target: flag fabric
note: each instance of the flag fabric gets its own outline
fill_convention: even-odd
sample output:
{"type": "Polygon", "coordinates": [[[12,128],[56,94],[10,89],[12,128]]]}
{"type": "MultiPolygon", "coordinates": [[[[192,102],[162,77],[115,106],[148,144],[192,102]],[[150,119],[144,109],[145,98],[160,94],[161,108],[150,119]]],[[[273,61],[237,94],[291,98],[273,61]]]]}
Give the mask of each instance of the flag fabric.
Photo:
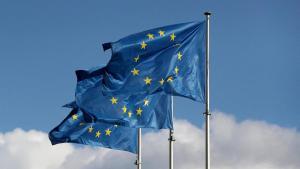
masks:
{"type": "Polygon", "coordinates": [[[206,29],[205,22],[191,22],[167,26],[153,29],[127,36],[115,42],[103,44],[104,50],[111,49],[112,53],[112,57],[106,67],[105,72],[105,76],[103,81],[104,89],[103,91],[109,93],[117,93],[121,92],[124,94],[137,93],[141,92],[154,93],[159,91],[163,91],[168,94],[186,97],[198,101],[205,103],[205,75],[206,29]]]}
{"type": "Polygon", "coordinates": [[[93,122],[93,117],[85,113],[81,109],[77,108],[72,110],[70,114],[63,120],[63,122],[53,129],[49,134],[49,139],[53,145],[61,143],[76,143],[103,147],[113,149],[126,151],[134,153],[137,153],[137,129],[120,126],[107,123],[93,122]]]}
{"type": "Polygon", "coordinates": [[[77,83],[75,97],[75,103],[68,104],[68,107],[74,108],[78,107],[93,116],[97,121],[120,125],[122,126],[140,128],[153,128],[160,129],[167,128],[172,129],[173,125],[171,107],[171,98],[163,92],[157,92],[153,93],[143,92],[132,94],[128,93],[123,95],[122,91],[111,93],[107,92],[103,94],[104,86],[102,83],[105,71],[105,66],[104,68],[92,69],[88,71],[82,70],[76,71],[77,79],[77,83]]]}

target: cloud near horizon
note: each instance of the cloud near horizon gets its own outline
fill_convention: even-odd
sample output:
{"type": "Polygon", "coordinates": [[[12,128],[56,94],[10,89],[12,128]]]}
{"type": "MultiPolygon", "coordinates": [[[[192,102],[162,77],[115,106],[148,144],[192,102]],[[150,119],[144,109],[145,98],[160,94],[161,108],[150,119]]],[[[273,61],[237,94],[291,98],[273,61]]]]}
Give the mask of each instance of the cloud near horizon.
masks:
{"type": "MultiPolygon", "coordinates": [[[[285,128],[272,124],[260,121],[246,120],[238,123],[233,116],[219,112],[213,114],[211,125],[211,141],[212,169],[300,169],[300,133],[295,129],[285,128]]],[[[0,133],[0,159],[1,169],[100,169],[131,169],[136,167],[133,165],[136,156],[130,153],[102,148],[86,146],[75,146],[72,144],[63,144],[52,146],[48,138],[47,133],[35,130],[25,131],[21,129],[16,129],[12,131],[4,133],[0,133]]],[[[204,169],[204,128],[199,128],[185,120],[175,120],[175,133],[176,141],[174,147],[174,163],[176,169],[204,169]]],[[[168,130],[162,130],[158,132],[148,132],[143,135],[143,169],[164,169],[168,168],[168,130]]]]}

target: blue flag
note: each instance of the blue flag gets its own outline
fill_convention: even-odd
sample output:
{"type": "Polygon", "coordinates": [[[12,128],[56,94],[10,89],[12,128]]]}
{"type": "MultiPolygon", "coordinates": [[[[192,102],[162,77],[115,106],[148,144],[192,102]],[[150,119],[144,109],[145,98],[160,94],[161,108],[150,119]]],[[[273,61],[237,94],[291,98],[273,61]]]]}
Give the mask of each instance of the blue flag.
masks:
{"type": "Polygon", "coordinates": [[[60,124],[49,133],[49,138],[53,145],[61,143],[76,143],[97,146],[126,151],[134,153],[138,152],[137,151],[137,129],[120,126],[106,123],[94,122],[92,117],[87,114],[82,112],[80,109],[77,108],[72,110],[70,114],[65,118],[61,124],[60,124]]]}
{"type": "Polygon", "coordinates": [[[154,93],[159,91],[163,91],[168,94],[186,97],[201,102],[205,103],[205,75],[206,29],[205,22],[190,22],[157,28],[134,34],[121,39],[115,42],[103,44],[104,50],[111,49],[112,53],[112,57],[106,67],[103,85],[105,86],[103,91],[109,93],[118,93],[129,94],[143,92],[154,93]]]}
{"type": "Polygon", "coordinates": [[[123,94],[122,91],[112,93],[110,92],[103,93],[104,88],[103,81],[105,71],[104,67],[99,69],[95,69],[88,71],[82,70],[76,71],[77,79],[77,83],[75,99],[75,103],[70,104],[69,107],[75,108],[77,106],[94,117],[97,121],[120,125],[128,127],[145,128],[154,128],[158,129],[169,128],[173,128],[172,114],[171,109],[171,97],[162,92],[157,92],[153,93],[143,92],[132,94],[129,93],[123,94]]]}

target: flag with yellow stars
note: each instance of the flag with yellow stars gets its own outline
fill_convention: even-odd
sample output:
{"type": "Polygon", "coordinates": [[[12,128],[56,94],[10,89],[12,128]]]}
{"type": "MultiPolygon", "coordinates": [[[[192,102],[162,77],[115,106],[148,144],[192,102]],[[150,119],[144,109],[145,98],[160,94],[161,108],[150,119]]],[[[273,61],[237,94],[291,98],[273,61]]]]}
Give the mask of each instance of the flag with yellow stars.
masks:
{"type": "Polygon", "coordinates": [[[143,92],[154,93],[158,91],[163,91],[168,94],[186,97],[201,102],[205,103],[205,73],[206,31],[205,22],[191,22],[166,26],[153,29],[130,35],[115,42],[103,44],[104,50],[111,49],[112,53],[112,57],[106,67],[105,71],[104,86],[104,93],[118,93],[129,94],[143,92]]]}
{"type": "Polygon", "coordinates": [[[93,118],[86,113],[84,113],[78,108],[72,110],[70,114],[64,119],[62,123],[49,132],[49,139],[53,145],[61,143],[76,143],[88,145],[97,146],[113,149],[126,151],[134,153],[137,153],[137,129],[125,127],[107,123],[99,122],[94,122],[93,118]]]}
{"type": "MultiPolygon", "coordinates": [[[[158,92],[150,93],[146,92],[124,94],[121,92],[116,93],[112,92],[103,93],[105,85],[103,85],[103,78],[105,75],[105,68],[93,69],[88,71],[82,70],[76,71],[77,79],[77,84],[75,96],[75,102],[68,105],[66,107],[74,108],[79,107],[93,116],[97,120],[101,122],[104,121],[110,123],[129,127],[142,128],[152,128],[161,129],[165,128],[172,129],[173,125],[171,110],[171,98],[163,92],[158,92]]],[[[147,82],[152,81],[146,79],[147,82]]]]}

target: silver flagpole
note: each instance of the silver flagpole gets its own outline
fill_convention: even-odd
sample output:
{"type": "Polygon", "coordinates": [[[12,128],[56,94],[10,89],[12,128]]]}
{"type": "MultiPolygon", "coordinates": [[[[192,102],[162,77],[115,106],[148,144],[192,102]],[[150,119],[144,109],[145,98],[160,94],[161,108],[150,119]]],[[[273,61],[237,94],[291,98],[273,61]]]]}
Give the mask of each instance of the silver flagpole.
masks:
{"type": "Polygon", "coordinates": [[[210,131],[209,127],[210,123],[210,115],[211,115],[209,111],[209,72],[209,41],[210,21],[210,17],[211,13],[207,12],[203,13],[206,17],[206,27],[207,31],[206,38],[206,91],[205,89],[206,103],[205,118],[206,125],[205,130],[205,169],[210,169],[210,135],[209,131],[210,131]]]}
{"type": "Polygon", "coordinates": [[[142,154],[141,150],[142,144],[142,137],[141,139],[142,135],[142,129],[140,128],[138,128],[138,152],[137,159],[135,164],[137,165],[137,169],[141,169],[142,168],[141,166],[142,162],[142,158],[141,154],[142,154]]]}
{"type": "MultiPolygon", "coordinates": [[[[175,130],[171,129],[169,131],[169,169],[173,169],[173,148],[175,139],[174,136],[174,131],[175,130]]],[[[171,111],[172,114],[171,117],[173,121],[174,110],[173,101],[173,96],[171,96],[171,109],[172,113],[171,111]]]]}

